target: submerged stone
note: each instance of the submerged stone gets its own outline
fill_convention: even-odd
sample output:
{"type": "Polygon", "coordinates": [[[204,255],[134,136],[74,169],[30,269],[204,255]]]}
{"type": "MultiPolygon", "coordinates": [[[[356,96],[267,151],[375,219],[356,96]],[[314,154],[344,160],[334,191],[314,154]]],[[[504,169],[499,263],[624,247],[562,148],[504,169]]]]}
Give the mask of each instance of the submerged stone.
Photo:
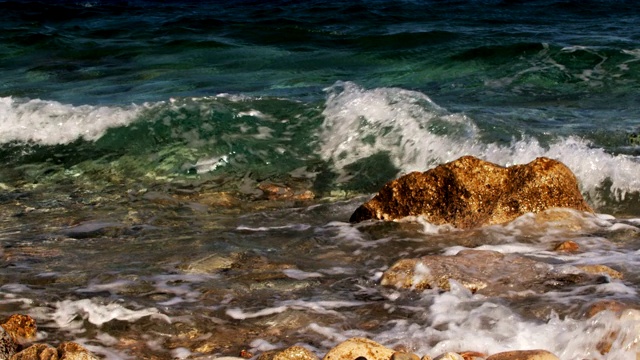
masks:
{"type": "Polygon", "coordinates": [[[488,357],[487,360],[560,360],[557,356],[550,352],[545,350],[518,350],[516,351],[511,351],[498,353],[488,357]]]}
{"type": "MultiPolygon", "coordinates": [[[[601,273],[591,275],[585,272],[570,273],[558,272],[554,266],[516,254],[503,254],[497,251],[483,250],[464,250],[453,256],[430,255],[419,258],[401,259],[384,272],[381,281],[381,285],[408,289],[421,290],[434,288],[448,291],[450,287],[450,281],[454,280],[472,292],[477,292],[487,295],[498,295],[514,292],[531,290],[541,292],[566,284],[585,283],[601,273]]],[[[576,267],[577,272],[582,270],[576,267]]]]}
{"type": "Polygon", "coordinates": [[[266,352],[262,354],[258,357],[258,360],[318,360],[317,356],[309,350],[303,347],[299,346],[293,346],[286,349],[279,351],[274,351],[266,352]]]}
{"type": "Polygon", "coordinates": [[[409,216],[422,216],[429,222],[437,225],[450,224],[459,228],[470,228],[487,225],[507,223],[526,213],[536,213],[552,208],[570,208],[587,212],[593,212],[580,193],[575,175],[563,164],[553,159],[541,157],[527,164],[504,167],[470,156],[464,156],[452,162],[440,165],[425,172],[413,172],[387,183],[373,199],[357,208],[350,218],[350,222],[358,222],[371,219],[386,220],[394,220],[409,216]]]}

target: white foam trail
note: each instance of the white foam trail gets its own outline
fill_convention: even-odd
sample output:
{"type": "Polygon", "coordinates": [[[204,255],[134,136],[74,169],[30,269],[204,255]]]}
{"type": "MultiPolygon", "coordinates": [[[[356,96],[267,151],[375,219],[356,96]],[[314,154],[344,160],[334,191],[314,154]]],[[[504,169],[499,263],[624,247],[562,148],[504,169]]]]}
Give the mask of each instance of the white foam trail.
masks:
{"type": "Polygon", "coordinates": [[[68,329],[71,328],[81,328],[82,324],[75,319],[79,316],[86,319],[91,323],[99,326],[107,322],[114,320],[127,321],[132,322],[144,317],[149,316],[161,319],[169,323],[171,322],[168,316],[161,314],[156,308],[148,308],[137,310],[131,310],[115,303],[101,304],[91,299],[76,300],[78,301],[66,300],[56,303],[56,309],[52,316],[52,318],[60,328],[68,329]]]}
{"type": "Polygon", "coordinates": [[[15,141],[50,145],[70,143],[80,138],[91,141],[98,139],[110,128],[129,125],[147,105],[141,106],[133,105],[126,107],[84,105],[80,106],[67,105],[54,101],[49,101],[37,99],[29,100],[21,100],[10,97],[0,97],[0,144],[15,141]]]}
{"type": "Polygon", "coordinates": [[[379,88],[366,90],[350,82],[340,82],[327,90],[328,96],[323,114],[325,118],[319,137],[322,156],[340,171],[346,166],[366,157],[382,152],[388,153],[392,163],[404,173],[412,171],[423,171],[441,163],[452,161],[464,155],[473,155],[492,162],[507,166],[527,163],[541,156],[557,159],[567,165],[577,176],[584,192],[594,194],[607,178],[611,181],[610,191],[622,201],[627,193],[640,191],[640,158],[626,155],[613,155],[600,148],[594,148],[590,142],[577,137],[561,138],[544,148],[535,138],[526,138],[504,145],[493,143],[483,143],[479,135],[479,129],[471,119],[462,114],[452,114],[437,105],[422,93],[398,88],[379,88]]]}

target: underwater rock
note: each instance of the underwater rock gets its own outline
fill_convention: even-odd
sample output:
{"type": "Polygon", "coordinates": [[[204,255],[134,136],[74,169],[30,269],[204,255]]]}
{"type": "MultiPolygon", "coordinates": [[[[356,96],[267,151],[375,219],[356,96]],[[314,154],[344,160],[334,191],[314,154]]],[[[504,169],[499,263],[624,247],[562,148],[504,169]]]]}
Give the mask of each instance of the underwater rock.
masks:
{"type": "Polygon", "coordinates": [[[554,249],[554,251],[561,252],[575,252],[579,251],[580,247],[579,246],[576,242],[569,240],[567,240],[557,245],[554,249]]]}
{"type": "Polygon", "coordinates": [[[613,279],[623,279],[623,274],[605,265],[578,265],[577,268],[582,271],[589,274],[598,275],[605,275],[610,277],[613,279]]]}
{"type": "Polygon", "coordinates": [[[487,360],[559,360],[559,358],[552,353],[548,351],[544,350],[519,350],[515,351],[510,351],[498,353],[488,357],[487,360]]]}
{"type": "Polygon", "coordinates": [[[471,228],[487,225],[507,223],[526,213],[536,213],[552,208],[570,208],[581,211],[593,212],[580,193],[575,175],[563,164],[553,159],[541,157],[527,164],[504,167],[470,156],[464,156],[452,162],[440,165],[425,172],[412,172],[386,184],[374,198],[357,208],[350,218],[350,222],[358,222],[371,219],[386,220],[393,220],[409,216],[422,216],[429,222],[437,225],[450,224],[458,228],[471,228]]]}
{"type": "Polygon", "coordinates": [[[551,265],[516,254],[503,254],[497,251],[483,250],[464,250],[453,256],[431,255],[409,259],[401,259],[384,272],[381,281],[381,285],[408,289],[421,290],[435,288],[447,291],[450,290],[450,280],[454,280],[472,292],[477,292],[487,295],[500,295],[510,292],[525,291],[529,290],[541,292],[560,285],[585,282],[594,279],[592,275],[586,273],[566,274],[557,270],[551,265]]]}
{"type": "Polygon", "coordinates": [[[355,360],[359,358],[364,358],[367,360],[389,360],[395,351],[369,339],[363,338],[352,338],[339,344],[328,352],[322,360],[355,360]]]}
{"type": "Polygon", "coordinates": [[[464,360],[485,360],[486,356],[485,354],[479,352],[471,351],[463,351],[465,352],[460,352],[460,354],[464,360]]]}
{"type": "Polygon", "coordinates": [[[286,349],[279,351],[272,351],[266,352],[262,354],[258,357],[258,360],[318,360],[317,356],[309,350],[303,347],[299,346],[293,346],[286,349]]]}

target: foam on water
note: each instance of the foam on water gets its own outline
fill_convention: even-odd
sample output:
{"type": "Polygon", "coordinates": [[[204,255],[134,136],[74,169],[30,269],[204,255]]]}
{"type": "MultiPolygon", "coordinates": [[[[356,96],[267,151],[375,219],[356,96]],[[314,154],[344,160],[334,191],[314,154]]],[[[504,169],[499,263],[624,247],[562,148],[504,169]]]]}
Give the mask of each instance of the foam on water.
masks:
{"type": "Polygon", "coordinates": [[[328,96],[323,114],[325,118],[319,137],[322,156],[340,170],[357,161],[379,153],[386,153],[395,167],[404,172],[423,171],[438,164],[454,160],[464,155],[473,155],[505,166],[527,163],[541,156],[553,158],[565,163],[576,175],[584,192],[595,194],[607,179],[611,181],[610,190],[616,198],[623,200],[627,193],[640,191],[640,158],[628,155],[614,155],[601,148],[596,148],[587,140],[574,136],[559,138],[547,146],[542,146],[537,139],[525,136],[518,140],[514,139],[510,144],[485,143],[481,140],[480,130],[471,118],[463,114],[450,113],[436,104],[423,93],[397,88],[377,88],[368,90],[350,82],[340,82],[327,90],[328,96]]]}
{"type": "Polygon", "coordinates": [[[148,308],[137,310],[128,309],[119,304],[113,303],[102,304],[91,299],[83,299],[75,301],[65,300],[56,303],[56,309],[52,315],[52,320],[54,320],[60,328],[68,329],[76,326],[83,326],[76,323],[75,319],[79,316],[93,324],[100,325],[113,320],[128,321],[135,321],[143,317],[150,316],[169,322],[171,322],[167,316],[162,314],[155,308],[148,308]]]}
{"type": "Polygon", "coordinates": [[[96,140],[103,136],[107,129],[127,125],[134,121],[142,109],[151,105],[138,106],[132,105],[127,107],[97,106],[86,105],[76,106],[38,99],[28,100],[22,100],[11,97],[0,97],[0,143],[17,142],[34,143],[47,145],[68,144],[80,138],[90,141],[96,140]]]}
{"type": "Polygon", "coordinates": [[[506,306],[479,295],[474,295],[457,283],[452,282],[450,292],[434,296],[430,294],[432,302],[427,309],[417,310],[414,318],[424,320],[422,324],[415,321],[403,320],[396,320],[391,323],[392,328],[377,335],[373,339],[389,346],[404,345],[420,355],[427,354],[434,356],[450,351],[460,351],[471,350],[492,354],[503,351],[533,349],[546,349],[556,354],[563,359],[579,359],[583,358],[598,359],[635,359],[635,349],[631,349],[637,339],[640,322],[632,316],[620,319],[610,312],[603,312],[590,319],[580,320],[569,318],[562,319],[553,314],[546,322],[525,320],[506,306]],[[601,355],[597,348],[599,342],[608,338],[611,334],[615,348],[609,354],[601,355]]]}

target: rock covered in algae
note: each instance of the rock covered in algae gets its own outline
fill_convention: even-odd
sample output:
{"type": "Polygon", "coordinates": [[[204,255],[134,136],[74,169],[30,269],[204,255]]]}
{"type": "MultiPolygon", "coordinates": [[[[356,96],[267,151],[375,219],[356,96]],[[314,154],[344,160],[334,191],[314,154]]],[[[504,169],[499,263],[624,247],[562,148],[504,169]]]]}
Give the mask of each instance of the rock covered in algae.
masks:
{"type": "Polygon", "coordinates": [[[464,156],[452,162],[440,165],[425,172],[412,172],[386,184],[374,198],[357,208],[350,218],[350,222],[358,222],[371,219],[386,220],[393,220],[409,216],[422,216],[429,222],[437,225],[450,224],[458,228],[470,228],[487,225],[507,223],[526,213],[537,213],[550,208],[570,208],[587,212],[593,212],[580,193],[577,180],[572,172],[562,163],[552,159],[541,157],[527,164],[504,167],[470,156],[464,156]]]}
{"type": "Polygon", "coordinates": [[[544,350],[519,350],[515,351],[511,351],[498,353],[488,357],[487,360],[559,360],[559,358],[552,353],[548,351],[544,350]]]}
{"type": "Polygon", "coordinates": [[[355,360],[359,358],[364,358],[367,360],[390,360],[395,351],[384,346],[374,341],[364,338],[352,338],[345,341],[333,348],[324,356],[323,360],[355,360]]]}

